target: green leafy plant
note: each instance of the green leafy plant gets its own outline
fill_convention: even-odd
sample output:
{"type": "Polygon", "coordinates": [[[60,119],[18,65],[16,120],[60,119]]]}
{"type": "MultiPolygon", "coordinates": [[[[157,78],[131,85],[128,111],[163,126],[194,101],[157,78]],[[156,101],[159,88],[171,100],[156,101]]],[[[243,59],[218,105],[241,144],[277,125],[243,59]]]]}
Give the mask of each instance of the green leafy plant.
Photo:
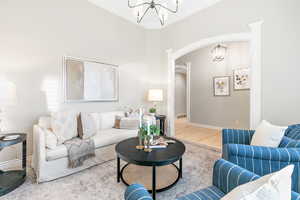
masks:
{"type": "MultiPolygon", "coordinates": [[[[150,134],[155,136],[159,136],[160,134],[160,128],[156,125],[150,125],[150,134]]],[[[148,127],[145,125],[144,125],[140,128],[139,132],[140,136],[144,138],[148,135],[148,127]]]]}
{"type": "Polygon", "coordinates": [[[139,129],[139,133],[142,138],[145,138],[146,137],[148,133],[147,126],[145,125],[141,125],[143,126],[139,129]]]}
{"type": "Polygon", "coordinates": [[[153,107],[149,109],[149,113],[156,113],[156,108],[153,107]]]}
{"type": "Polygon", "coordinates": [[[155,125],[151,125],[150,128],[150,134],[157,136],[161,135],[160,134],[160,128],[159,127],[155,125]]]}

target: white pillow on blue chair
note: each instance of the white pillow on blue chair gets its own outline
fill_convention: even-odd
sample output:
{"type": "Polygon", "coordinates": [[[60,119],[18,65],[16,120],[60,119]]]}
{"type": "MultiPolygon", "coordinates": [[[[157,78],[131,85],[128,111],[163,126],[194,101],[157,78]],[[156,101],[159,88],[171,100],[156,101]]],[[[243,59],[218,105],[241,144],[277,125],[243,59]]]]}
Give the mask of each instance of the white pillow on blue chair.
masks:
{"type": "Polygon", "coordinates": [[[220,200],[287,200],[291,199],[291,176],[293,172],[294,166],[290,165],[281,170],[264,176],[256,180],[239,186],[234,189],[220,200]]]}
{"type": "Polygon", "coordinates": [[[273,125],[265,120],[263,120],[257,128],[258,129],[256,129],[251,141],[251,145],[258,146],[273,147],[277,148],[279,145],[284,135],[285,131],[287,128],[288,127],[284,127],[273,125]]]}

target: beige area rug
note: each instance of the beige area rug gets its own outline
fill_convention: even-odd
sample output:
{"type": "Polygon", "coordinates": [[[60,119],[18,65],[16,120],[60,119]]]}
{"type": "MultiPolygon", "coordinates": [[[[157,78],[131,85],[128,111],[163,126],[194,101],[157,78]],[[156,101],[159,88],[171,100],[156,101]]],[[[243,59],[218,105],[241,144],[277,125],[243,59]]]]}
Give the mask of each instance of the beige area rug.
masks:
{"type": "MultiPolygon", "coordinates": [[[[123,177],[124,179],[128,184],[139,183],[145,186],[148,190],[152,190],[152,167],[146,167],[130,164],[123,171],[123,177]]],[[[164,166],[156,167],[156,190],[161,189],[166,187],[174,183],[179,175],[179,173],[177,169],[174,165],[166,165],[168,166],[164,166]]]]}
{"type": "MultiPolygon", "coordinates": [[[[2,200],[73,200],[123,200],[123,197],[126,186],[121,182],[117,184],[116,173],[116,159],[91,168],[70,176],[46,183],[38,184],[35,183],[33,177],[29,175],[25,183],[14,191],[0,198],[2,200]]],[[[212,168],[215,161],[221,157],[220,153],[201,146],[185,142],[187,150],[183,158],[183,178],[172,188],[166,191],[157,194],[157,200],[173,200],[178,197],[195,191],[210,185],[212,180],[212,168]]],[[[122,161],[122,165],[127,164],[122,161]]]]}

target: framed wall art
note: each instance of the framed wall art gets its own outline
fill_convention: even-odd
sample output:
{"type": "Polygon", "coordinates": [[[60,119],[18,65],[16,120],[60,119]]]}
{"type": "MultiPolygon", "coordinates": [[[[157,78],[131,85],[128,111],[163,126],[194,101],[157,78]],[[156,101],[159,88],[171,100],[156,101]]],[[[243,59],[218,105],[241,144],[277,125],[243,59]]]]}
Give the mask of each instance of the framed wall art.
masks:
{"type": "Polygon", "coordinates": [[[108,64],[100,62],[96,60],[70,57],[65,55],[64,60],[64,78],[65,98],[65,102],[79,102],[102,101],[118,101],[118,88],[119,74],[117,65],[108,64]]]}
{"type": "Polygon", "coordinates": [[[213,77],[213,84],[214,92],[214,96],[230,96],[230,76],[216,76],[218,77],[213,77]]]}
{"type": "Polygon", "coordinates": [[[250,70],[249,68],[241,68],[233,70],[233,80],[234,90],[249,90],[250,88],[249,78],[250,70]]]}

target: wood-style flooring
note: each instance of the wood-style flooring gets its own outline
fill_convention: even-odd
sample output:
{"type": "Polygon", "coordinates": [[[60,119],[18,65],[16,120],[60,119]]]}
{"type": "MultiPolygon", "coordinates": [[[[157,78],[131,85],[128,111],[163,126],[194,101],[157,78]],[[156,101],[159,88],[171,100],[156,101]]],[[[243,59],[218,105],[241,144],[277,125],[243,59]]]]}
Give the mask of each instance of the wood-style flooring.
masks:
{"type": "Polygon", "coordinates": [[[203,145],[218,151],[221,151],[221,131],[216,129],[205,128],[192,125],[187,122],[186,118],[180,118],[175,120],[175,137],[181,140],[185,140],[185,141],[198,144],[203,145]]]}

